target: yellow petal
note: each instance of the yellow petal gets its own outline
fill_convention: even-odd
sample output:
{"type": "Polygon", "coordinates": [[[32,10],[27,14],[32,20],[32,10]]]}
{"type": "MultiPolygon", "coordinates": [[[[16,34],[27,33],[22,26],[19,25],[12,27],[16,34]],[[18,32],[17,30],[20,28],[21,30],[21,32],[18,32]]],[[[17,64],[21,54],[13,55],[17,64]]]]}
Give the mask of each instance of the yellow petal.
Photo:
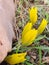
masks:
{"type": "Polygon", "coordinates": [[[23,62],[26,60],[25,57],[27,53],[18,53],[20,54],[15,54],[7,56],[5,60],[7,63],[11,64],[15,64],[23,62]]]}
{"type": "Polygon", "coordinates": [[[42,33],[45,29],[47,25],[48,22],[44,19],[43,19],[39,27],[38,28],[38,35],[42,33]]]}
{"type": "Polygon", "coordinates": [[[27,32],[32,28],[32,23],[28,22],[25,26],[22,33],[22,38],[26,33],[27,32]]]}
{"type": "Polygon", "coordinates": [[[32,11],[37,14],[37,9],[38,11],[37,7],[31,7],[31,9],[29,9],[29,12],[32,11]]]}
{"type": "Polygon", "coordinates": [[[38,32],[37,30],[33,29],[34,30],[29,30],[24,36],[22,39],[22,45],[27,46],[31,45],[37,36],[38,32]]]}
{"type": "Polygon", "coordinates": [[[36,22],[38,17],[37,14],[37,8],[36,7],[32,7],[30,10],[29,14],[30,16],[30,20],[32,23],[33,26],[36,22]]]}

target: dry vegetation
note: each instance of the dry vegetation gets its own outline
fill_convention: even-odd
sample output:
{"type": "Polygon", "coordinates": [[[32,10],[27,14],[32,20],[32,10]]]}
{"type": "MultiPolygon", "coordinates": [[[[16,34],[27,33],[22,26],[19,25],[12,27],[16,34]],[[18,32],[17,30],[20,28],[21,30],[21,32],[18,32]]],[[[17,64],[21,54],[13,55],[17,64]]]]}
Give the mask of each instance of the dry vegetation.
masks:
{"type": "MultiPolygon", "coordinates": [[[[28,52],[28,54],[26,58],[28,59],[23,63],[18,65],[49,65],[49,23],[48,25],[45,30],[43,34],[38,37],[34,43],[35,44],[33,44],[29,47],[24,48],[23,51],[20,47],[21,50],[18,51],[22,52],[27,51],[28,52]],[[27,49],[28,49],[29,50],[27,50],[27,49]]],[[[41,18],[46,18],[48,21],[49,22],[49,14],[48,16],[49,12],[49,6],[47,5],[48,3],[43,2],[45,1],[40,0],[36,1],[38,0],[16,0],[16,22],[19,28],[19,32],[20,32],[19,36],[21,36],[21,33],[25,24],[27,23],[29,19],[29,14],[28,16],[29,7],[30,9],[33,5],[34,6],[38,7],[38,21],[40,21],[43,19],[41,18]]],[[[36,24],[38,25],[33,26],[36,28],[38,27],[39,22],[36,24]]]]}

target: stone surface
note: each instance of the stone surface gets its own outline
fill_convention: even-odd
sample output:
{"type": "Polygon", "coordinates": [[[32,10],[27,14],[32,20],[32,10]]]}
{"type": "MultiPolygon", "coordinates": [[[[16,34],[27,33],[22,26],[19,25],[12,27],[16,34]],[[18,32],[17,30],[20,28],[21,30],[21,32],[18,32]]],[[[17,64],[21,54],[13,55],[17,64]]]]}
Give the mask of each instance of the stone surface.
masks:
{"type": "Polygon", "coordinates": [[[14,36],[13,26],[12,25],[15,14],[15,8],[13,0],[0,0],[0,64],[2,62],[7,55],[8,52],[11,51],[12,45],[12,40],[15,35],[14,36]]]}

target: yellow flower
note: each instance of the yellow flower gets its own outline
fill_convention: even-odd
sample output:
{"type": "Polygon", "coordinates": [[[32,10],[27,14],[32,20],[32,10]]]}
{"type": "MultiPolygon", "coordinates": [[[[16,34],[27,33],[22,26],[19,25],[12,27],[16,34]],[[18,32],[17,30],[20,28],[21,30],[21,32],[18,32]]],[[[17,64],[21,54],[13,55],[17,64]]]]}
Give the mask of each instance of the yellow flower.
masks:
{"type": "Polygon", "coordinates": [[[32,28],[32,23],[28,22],[25,26],[22,33],[22,38],[26,33],[27,32],[32,28]]]}
{"type": "Polygon", "coordinates": [[[37,36],[38,32],[37,30],[33,29],[30,30],[25,34],[24,35],[22,38],[22,45],[27,46],[31,45],[37,36]]]}
{"type": "Polygon", "coordinates": [[[37,17],[37,9],[38,8],[34,7],[32,8],[31,8],[29,12],[30,18],[30,22],[29,22],[26,24],[22,33],[22,45],[27,46],[31,45],[34,41],[37,36],[43,32],[47,24],[47,22],[44,18],[42,21],[40,25],[37,30],[33,29],[32,30],[32,26],[36,23],[38,15],[37,17]]]}
{"type": "Polygon", "coordinates": [[[44,19],[43,19],[39,27],[38,28],[38,35],[42,33],[44,30],[48,22],[44,19]]]}
{"type": "Polygon", "coordinates": [[[38,17],[37,12],[37,8],[36,7],[32,7],[29,12],[30,18],[31,23],[32,21],[32,25],[34,25],[36,22],[38,17]]]}
{"type": "Polygon", "coordinates": [[[17,54],[13,54],[6,57],[5,61],[8,63],[14,65],[12,64],[17,64],[25,61],[26,60],[25,57],[27,53],[21,53],[17,54]]]}

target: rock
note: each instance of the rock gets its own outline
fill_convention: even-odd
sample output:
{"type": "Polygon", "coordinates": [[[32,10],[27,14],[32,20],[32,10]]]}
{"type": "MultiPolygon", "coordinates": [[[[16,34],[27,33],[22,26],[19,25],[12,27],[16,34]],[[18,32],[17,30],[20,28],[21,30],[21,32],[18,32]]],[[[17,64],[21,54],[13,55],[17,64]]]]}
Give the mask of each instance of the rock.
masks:
{"type": "Polygon", "coordinates": [[[13,29],[13,21],[15,14],[15,8],[13,0],[0,0],[0,64],[2,62],[7,55],[7,53],[11,51],[12,47],[12,40],[15,36],[13,29]]]}

